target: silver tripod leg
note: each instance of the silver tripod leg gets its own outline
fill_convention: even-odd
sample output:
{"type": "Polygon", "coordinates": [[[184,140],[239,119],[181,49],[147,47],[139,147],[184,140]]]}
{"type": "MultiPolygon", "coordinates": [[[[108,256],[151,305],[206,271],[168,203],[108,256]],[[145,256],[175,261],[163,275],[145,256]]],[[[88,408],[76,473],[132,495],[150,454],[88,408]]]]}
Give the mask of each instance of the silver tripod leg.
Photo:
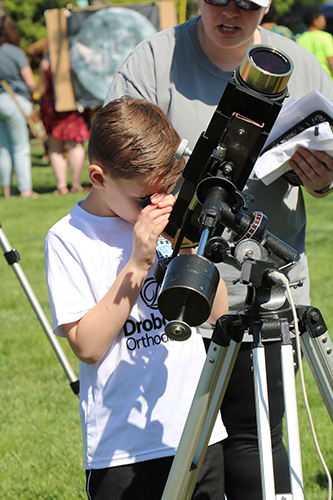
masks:
{"type": "Polygon", "coordinates": [[[284,397],[288,448],[290,475],[291,490],[294,500],[304,500],[303,474],[302,472],[301,451],[299,429],[296,392],[295,373],[293,351],[293,346],[284,344],[281,347],[281,361],[284,397]]]}
{"type": "Polygon", "coordinates": [[[301,337],[302,349],[310,368],[312,374],[315,380],[330,417],[333,423],[333,344],[327,330],[323,334],[317,337],[311,336],[307,330],[301,337]]]}
{"type": "Polygon", "coordinates": [[[237,356],[241,344],[231,341],[229,347],[222,347],[212,341],[209,348],[204,366],[175,457],[161,500],[190,500],[192,496],[199,473],[206,451],[211,433],[227,387],[237,356]]]}
{"type": "MultiPolygon", "coordinates": [[[[253,355],[254,381],[255,400],[259,449],[261,472],[262,496],[263,500],[275,500],[275,491],[274,474],[272,454],[271,431],[270,432],[269,410],[267,380],[265,354],[264,346],[255,341],[255,346],[252,351],[253,355]]],[[[256,339],[256,332],[259,336],[260,322],[253,325],[253,335],[256,339]]]]}
{"type": "MultiPolygon", "coordinates": [[[[265,355],[263,344],[257,345],[253,350],[254,380],[258,436],[260,456],[262,491],[264,500],[269,500],[273,499],[280,500],[285,499],[304,500],[304,493],[301,454],[297,407],[295,374],[293,352],[293,347],[290,341],[290,335],[288,321],[282,321],[281,324],[283,343],[281,346],[281,364],[288,444],[289,462],[291,489],[291,493],[275,494],[274,474],[273,461],[269,415],[267,381],[265,355]]],[[[254,325],[254,338],[257,330],[257,336],[259,331],[259,325],[254,325]]]]}
{"type": "Polygon", "coordinates": [[[70,382],[71,387],[74,393],[78,395],[79,389],[79,382],[65,354],[62,349],[60,344],[51,327],[44,312],[37,299],[20,265],[15,257],[15,252],[12,248],[0,224],[0,243],[5,255],[11,253],[13,254],[13,262],[10,263],[21,285],[29,300],[31,305],[37,316],[54,350],[70,382]]]}

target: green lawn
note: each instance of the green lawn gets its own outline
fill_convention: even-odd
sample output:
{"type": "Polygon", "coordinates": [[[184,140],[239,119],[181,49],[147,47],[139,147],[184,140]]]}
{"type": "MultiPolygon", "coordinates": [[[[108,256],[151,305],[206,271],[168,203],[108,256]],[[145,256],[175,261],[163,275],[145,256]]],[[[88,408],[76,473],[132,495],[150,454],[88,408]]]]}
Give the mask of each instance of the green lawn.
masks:
{"type": "MultiPolygon", "coordinates": [[[[85,499],[80,422],[78,414],[78,399],[71,390],[68,380],[15,274],[3,257],[0,261],[0,377],[2,389],[0,467],[1,496],[3,500],[70,499],[85,499]]],[[[21,256],[20,264],[43,309],[51,322],[44,272],[43,245],[46,233],[50,226],[66,213],[82,195],[54,196],[55,183],[51,168],[41,162],[41,147],[33,147],[33,173],[34,189],[40,193],[39,199],[24,200],[16,196],[4,200],[0,191],[0,222],[12,247],[17,248],[21,256]]],[[[312,282],[312,303],[321,310],[331,332],[333,325],[332,299],[333,277],[332,249],[333,239],[333,194],[326,199],[315,200],[307,196],[308,216],[308,235],[307,240],[312,282]]],[[[327,499],[326,480],[312,441],[300,395],[298,399],[301,437],[306,500],[327,499]]],[[[332,424],[306,364],[304,362],[310,403],[321,447],[329,468],[333,471],[333,431],[332,424]]],[[[61,345],[74,371],[78,375],[78,363],[64,340],[60,339],[61,345]]],[[[87,168],[83,180],[88,185],[87,168]]]]}

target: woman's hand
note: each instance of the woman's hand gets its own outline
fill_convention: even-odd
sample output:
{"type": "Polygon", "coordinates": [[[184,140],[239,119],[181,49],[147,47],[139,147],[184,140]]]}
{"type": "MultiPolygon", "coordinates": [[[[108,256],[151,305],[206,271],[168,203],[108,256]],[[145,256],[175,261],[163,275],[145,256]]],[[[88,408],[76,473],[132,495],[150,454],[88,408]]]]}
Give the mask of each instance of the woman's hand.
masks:
{"type": "Polygon", "coordinates": [[[300,178],[308,192],[314,196],[323,196],[314,192],[318,190],[321,190],[330,185],[333,180],[333,158],[324,151],[316,151],[318,150],[311,151],[303,147],[300,147],[289,161],[290,166],[300,178]]]}

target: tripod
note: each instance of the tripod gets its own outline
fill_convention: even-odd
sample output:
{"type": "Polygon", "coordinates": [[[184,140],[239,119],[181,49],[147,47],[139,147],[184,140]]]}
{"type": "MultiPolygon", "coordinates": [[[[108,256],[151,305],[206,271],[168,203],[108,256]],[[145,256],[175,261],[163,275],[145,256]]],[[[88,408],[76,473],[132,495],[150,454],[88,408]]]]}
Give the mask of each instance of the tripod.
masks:
{"type": "Polygon", "coordinates": [[[253,336],[253,370],[263,499],[267,500],[286,499],[303,500],[304,495],[297,409],[293,347],[291,341],[291,327],[295,327],[295,321],[300,324],[302,347],[330,416],[333,421],[333,364],[332,343],[327,333],[326,324],[317,308],[298,306],[295,315],[284,296],[282,276],[270,262],[247,259],[242,265],[240,282],[249,287],[244,309],[236,314],[228,314],[220,318],[216,325],[198,386],[163,495],[161,500],[189,500],[192,495],[200,470],[213,426],[223,399],[245,330],[253,336]],[[269,416],[269,412],[264,345],[261,341],[270,339],[281,339],[281,361],[289,458],[291,491],[276,496],[275,491],[269,416]]]}
{"type": "Polygon", "coordinates": [[[0,222],[0,243],[8,264],[11,265],[21,285],[29,300],[31,305],[37,316],[65,372],[70,382],[70,385],[75,395],[79,395],[79,382],[57,338],[54,334],[51,326],[48,321],[46,316],[27,279],[19,263],[20,257],[18,252],[12,248],[2,228],[2,224],[0,222]]]}

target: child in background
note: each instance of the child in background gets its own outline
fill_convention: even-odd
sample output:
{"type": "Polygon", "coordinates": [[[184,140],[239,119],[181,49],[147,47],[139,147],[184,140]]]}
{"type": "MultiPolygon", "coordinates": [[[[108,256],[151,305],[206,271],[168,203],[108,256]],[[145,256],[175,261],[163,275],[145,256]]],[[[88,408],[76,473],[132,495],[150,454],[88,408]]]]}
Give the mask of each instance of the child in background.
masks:
{"type": "Polygon", "coordinates": [[[308,29],[302,34],[296,38],[296,42],[314,55],[318,60],[321,65],[328,73],[331,79],[333,79],[333,38],[331,34],[325,31],[326,23],[326,19],[324,15],[317,6],[309,6],[306,10],[303,17],[304,22],[308,29]]]}
{"type": "MultiPolygon", "coordinates": [[[[160,500],[196,388],[205,358],[205,349],[198,329],[192,327],[192,335],[184,342],[171,341],[164,332],[165,321],[157,307],[158,285],[153,276],[156,259],[156,242],[167,224],[175,199],[171,192],[184,167],[183,161],[174,158],[180,139],[164,113],[155,105],[143,100],[125,97],[108,104],[97,112],[93,122],[88,149],[91,190],[87,198],[77,203],[70,213],[51,228],[45,242],[46,273],[55,334],[67,337],[72,349],[80,361],[80,410],[85,456],[88,498],[95,500],[160,500]],[[152,203],[140,210],[141,203],[149,195],[152,203]]],[[[193,499],[220,500],[224,499],[223,452],[221,440],[226,437],[224,426],[219,418],[215,425],[194,493],[193,499]]],[[[213,323],[228,310],[226,287],[221,279],[209,320],[213,323]]]]}

